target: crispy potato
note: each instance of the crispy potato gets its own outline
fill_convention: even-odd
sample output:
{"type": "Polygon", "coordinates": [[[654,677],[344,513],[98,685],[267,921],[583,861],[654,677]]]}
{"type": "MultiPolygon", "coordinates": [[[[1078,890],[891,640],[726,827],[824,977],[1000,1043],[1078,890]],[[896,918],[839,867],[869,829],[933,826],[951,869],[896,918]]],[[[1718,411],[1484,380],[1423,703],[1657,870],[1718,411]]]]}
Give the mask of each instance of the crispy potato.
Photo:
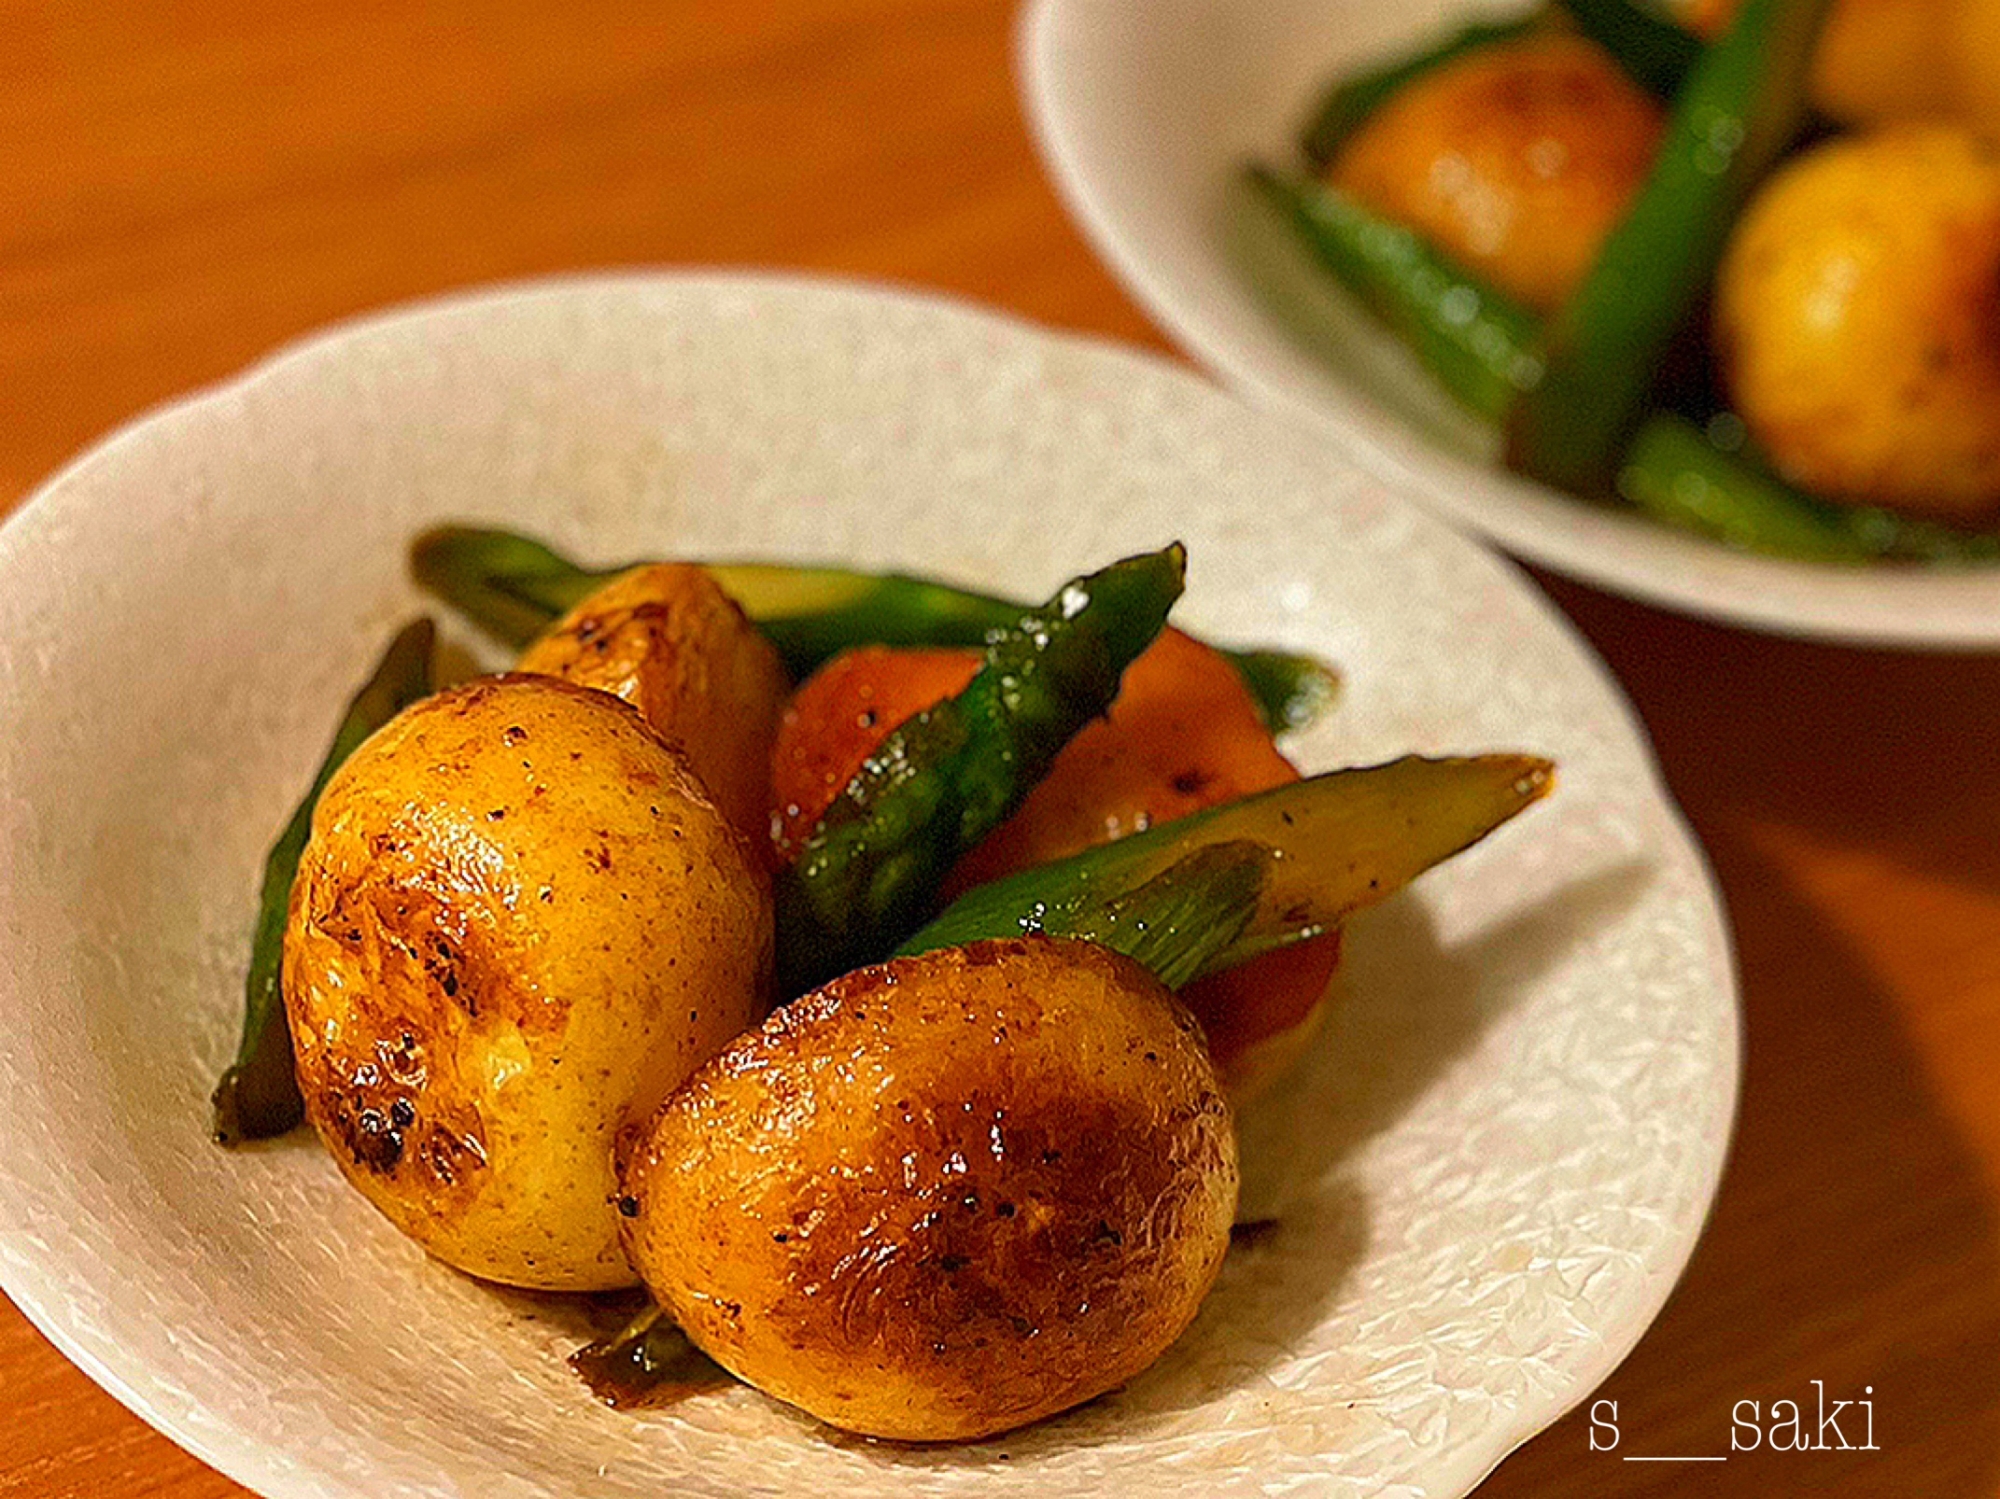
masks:
{"type": "MultiPolygon", "coordinates": [[[[1078,734],[1015,815],[962,861],[947,883],[946,899],[978,884],[1196,811],[1298,779],[1298,772],[1275,746],[1234,666],[1219,651],[1169,628],[1127,669],[1109,716],[1078,734]]],[[[799,688],[780,728],[773,786],[781,857],[791,859],[842,787],[888,734],[909,717],[961,689],[981,660],[978,651],[863,648],[840,655],[799,688]]],[[[1203,1022],[1231,1102],[1241,1106],[1281,1074],[1310,1039],[1339,956],[1339,937],[1333,935],[1196,982],[1182,996],[1203,1022]]]]}
{"type": "Polygon", "coordinates": [[[1009,1429],[1078,1404],[1131,1378],[1152,1362],[1191,1321],[1224,1258],[1238,1186],[1232,1121],[1190,1014],[1137,963],[1088,944],[1036,938],[975,944],[859,970],[792,1004],[697,1072],[620,1151],[628,1247],[648,1286],[701,1348],[751,1384],[845,1430],[909,1440],[970,1439],[1009,1429]]]}
{"type": "Polygon", "coordinates": [[[485,1278],[539,1289],[598,1290],[635,1281],[618,1240],[611,1144],[626,1117],[644,1118],[675,1083],[761,1014],[770,982],[773,925],[767,876],[673,748],[618,699],[542,676],[479,679],[412,706],[363,744],[324,790],[294,887],[284,954],[284,989],[306,1111],[346,1175],[392,1221],[442,1260],[485,1278]]]}
{"type": "Polygon", "coordinates": [[[772,747],[790,683],[777,652],[703,568],[685,564],[655,564],[632,569],[594,592],[527,649],[517,666],[520,671],[546,674],[612,693],[633,704],[657,731],[679,744],[712,798],[734,825],[761,848],[766,841],[772,747]]]}
{"type": "Polygon", "coordinates": [[[1536,310],[1553,311],[1574,291],[1651,166],[1665,124],[1662,109],[1602,49],[1580,37],[1557,32],[1484,47],[1426,73],[1392,96],[1348,141],[1329,168],[1328,182],[1376,211],[1412,227],[1469,269],[1536,310]]]}
{"type": "Polygon", "coordinates": [[[2000,157],[1954,126],[1905,126],[1864,136],[1837,138],[1797,158],[1767,181],[1736,229],[1719,276],[1715,343],[1733,400],[1751,431],[1785,476],[1821,497],[1980,520],[2000,509],[2000,157]]]}

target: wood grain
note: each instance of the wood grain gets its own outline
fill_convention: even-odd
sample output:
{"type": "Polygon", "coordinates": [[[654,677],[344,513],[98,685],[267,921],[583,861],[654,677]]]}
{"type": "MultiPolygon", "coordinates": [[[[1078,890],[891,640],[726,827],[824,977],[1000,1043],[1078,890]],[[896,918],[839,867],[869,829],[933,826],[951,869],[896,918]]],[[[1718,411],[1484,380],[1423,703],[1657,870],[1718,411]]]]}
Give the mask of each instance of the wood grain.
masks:
{"type": "MultiPolygon", "coordinates": [[[[668,6],[342,3],[88,6],[16,0],[0,22],[0,510],[108,427],[334,318],[464,283],[639,262],[749,263],[826,269],[939,286],[1054,324],[1167,347],[1080,242],[1040,173],[1014,100],[1008,6],[1000,0],[788,0],[755,7],[698,0],[668,6]]],[[[1509,1459],[1482,1492],[1493,1495],[1988,1495],[2000,1488],[2000,884],[2000,661],[1848,651],[1741,635],[1543,580],[1627,684],[1731,902],[1745,983],[1748,1060],[1740,1133],[1710,1228],[1666,1314],[1600,1396],[1620,1402],[1621,1455],[1726,1452],[1733,1403],[1875,1389],[1879,1454],[1753,1453],[1696,1469],[1592,1455],[1580,1412],[1509,1459]]],[[[0,1305],[0,1496],[242,1494],[139,1423],[0,1305]]]]}

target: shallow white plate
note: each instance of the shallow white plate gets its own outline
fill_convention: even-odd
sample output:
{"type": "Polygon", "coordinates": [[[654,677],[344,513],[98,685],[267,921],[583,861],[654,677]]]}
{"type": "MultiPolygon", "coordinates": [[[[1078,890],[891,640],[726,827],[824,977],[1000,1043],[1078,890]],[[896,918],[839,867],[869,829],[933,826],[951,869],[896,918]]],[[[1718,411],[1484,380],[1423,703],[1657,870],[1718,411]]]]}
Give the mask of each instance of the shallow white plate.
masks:
{"type": "Polygon", "coordinates": [[[697,274],[572,281],[469,296],[346,326],[121,433],[57,477],[0,535],[0,1282],[61,1348],[141,1415],[232,1476],[275,1495],[1043,1494],[1458,1493],[1591,1389],[1640,1337],[1688,1255],[1715,1185],[1734,1106],[1738,1024],[1727,938],[1702,861],[1662,790],[1634,720],[1599,664],[1520,575],[1368,477],[1340,451],[1159,362],[916,296],[836,284],[697,274]],[[1193,555],[1185,621],[1222,638],[1289,642],[1338,659],[1351,683],[1337,711],[1295,747],[1311,768],[1419,751],[1532,748],[1563,762],[1556,796],[1362,923],[1317,1067],[1245,1131],[1261,1209],[1285,1209],[1274,1238],[1237,1250],[1195,1328],[1152,1372],[1082,1411],[982,1446],[919,1450],[841,1440],[740,1387],[639,1417],[597,1407],[561,1365],[583,1322],[566,1302],[494,1292],[430,1263],[346,1188],[310,1136],[231,1156],[206,1140],[206,1092],[231,1048],[260,856],[316,762],[340,704],[394,624],[419,606],[401,571],[406,538],[447,516],[542,531],[588,557],[751,555],[908,567],[1032,595],[1080,568],[1180,535],[1193,555]]]}
{"type": "Polygon", "coordinates": [[[1428,506],[1529,559],[1609,589],[1680,610],[1780,632],[1928,648],[2000,647],[2000,567],[1960,572],[1831,568],[1744,555],[1609,508],[1589,505],[1498,469],[1493,438],[1461,413],[1397,343],[1338,288],[1242,190],[1240,168],[1250,159],[1291,162],[1297,128],[1331,78],[1493,8],[1445,0],[1032,0],[1023,14],[1019,43],[1023,93],[1047,165],[1075,215],[1125,285],[1193,356],[1250,397],[1357,443],[1367,463],[1428,506]]]}

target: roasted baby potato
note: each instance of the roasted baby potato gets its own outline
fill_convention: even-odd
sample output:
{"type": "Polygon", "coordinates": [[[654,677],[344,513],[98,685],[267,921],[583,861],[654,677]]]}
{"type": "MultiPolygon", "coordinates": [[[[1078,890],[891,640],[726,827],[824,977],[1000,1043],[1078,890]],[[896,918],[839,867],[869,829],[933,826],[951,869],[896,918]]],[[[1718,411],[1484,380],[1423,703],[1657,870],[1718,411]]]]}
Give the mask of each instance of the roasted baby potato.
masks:
{"type": "Polygon", "coordinates": [[[1773,174],[1736,229],[1717,284],[1716,348],[1734,403],[1758,442],[1787,479],[1822,497],[1980,521],[2000,511],[2000,156],[1955,126],[1905,126],[1824,143],[1773,174]]]}
{"type": "Polygon", "coordinates": [[[1834,120],[1857,126],[1925,118],[1946,118],[1955,112],[1959,89],[1952,54],[1952,31],[1956,0],[1834,0],[1813,59],[1808,93],[1815,107],[1834,120]]]}
{"type": "Polygon", "coordinates": [[[777,652],[703,568],[686,564],[655,564],[632,569],[591,594],[525,651],[518,670],[546,674],[612,693],[633,704],[657,731],[679,744],[714,801],[736,828],[761,846],[766,838],[771,756],[779,718],[790,684],[777,652]]]}
{"type": "Polygon", "coordinates": [[[1650,168],[1664,128],[1663,110],[1602,49],[1580,37],[1554,32],[1486,46],[1427,72],[1393,95],[1350,137],[1328,169],[1328,183],[1366,206],[1419,232],[1447,254],[1537,311],[1554,311],[1577,286],[1650,168]]]}
{"type": "Polygon", "coordinates": [[[1183,1331],[1211,1285],[1226,1250],[1239,1179],[1231,1118],[1192,1017],[1140,964],[1089,944],[1036,938],[978,943],[856,971],[791,1004],[698,1071],[620,1149],[627,1248],[649,1287],[701,1349],[753,1385],[847,1431],[911,1440],[970,1439],[1009,1429],[1078,1404],[1137,1375],[1183,1331]]]}
{"type": "Polygon", "coordinates": [[[772,915],[767,876],[680,756],[627,705],[608,695],[537,675],[478,679],[413,705],[364,742],[323,791],[293,890],[284,954],[284,990],[306,1112],[349,1180],[397,1225],[445,1262],[488,1279],[538,1289],[601,1290],[635,1281],[619,1243],[611,1146],[621,1124],[647,1117],[674,1084],[761,1014],[771,979],[772,915]]]}

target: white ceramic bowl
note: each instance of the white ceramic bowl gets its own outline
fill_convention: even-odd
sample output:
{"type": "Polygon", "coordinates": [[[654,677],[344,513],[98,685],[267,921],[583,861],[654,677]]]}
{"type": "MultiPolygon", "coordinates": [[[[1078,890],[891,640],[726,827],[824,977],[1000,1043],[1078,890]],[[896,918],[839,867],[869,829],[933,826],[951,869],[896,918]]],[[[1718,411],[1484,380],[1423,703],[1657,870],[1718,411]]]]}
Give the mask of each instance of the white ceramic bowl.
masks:
{"type": "Polygon", "coordinates": [[[1459,1493],[1598,1382],[1637,1340],[1685,1262],[1715,1185],[1733,1110],[1738,1022],[1726,936],[1708,879],[1614,684],[1519,573],[1407,504],[1341,453],[1160,362],[905,293],[754,277],[687,275],[570,281],[470,296],[347,325],[127,429],[67,469],[0,532],[0,1283],[60,1347],[134,1410],[224,1471],[271,1496],[989,1494],[1459,1493]],[[487,1289],[428,1261],[349,1190],[309,1135],[230,1155],[206,1139],[206,1092],[231,1049],[260,857],[318,758],[340,705],[393,625],[420,605],[401,568],[406,538],[443,517],[540,531],[587,557],[758,555],[914,568],[1033,595],[1083,567],[1180,535],[1192,548],[1186,621],[1221,638],[1291,642],[1342,662],[1350,683],[1338,710],[1294,747],[1311,768],[1415,752],[1528,747],[1562,761],[1557,795],[1357,926],[1343,997],[1312,1070],[1244,1130],[1259,1202],[1284,1214],[1274,1238],[1237,1251],[1194,1329],[1151,1371],[1114,1396],[998,1442],[919,1450],[843,1440],[741,1387],[640,1417],[598,1407],[561,1364],[583,1327],[571,1304],[487,1289]]]}
{"type": "Polygon", "coordinates": [[[1492,436],[1462,414],[1387,332],[1374,323],[1241,189],[1241,166],[1253,159],[1290,163],[1298,127],[1330,79],[1494,8],[1448,0],[1030,0],[1019,33],[1023,95],[1046,163],[1075,216],[1126,287],[1187,351],[1243,394],[1345,439],[1373,469],[1428,506],[1525,558],[1611,590],[1695,614],[1784,633],[1926,648],[2000,647],[2000,567],[1961,571],[1825,567],[1740,554],[1627,513],[1578,501],[1498,468],[1492,436]]]}

